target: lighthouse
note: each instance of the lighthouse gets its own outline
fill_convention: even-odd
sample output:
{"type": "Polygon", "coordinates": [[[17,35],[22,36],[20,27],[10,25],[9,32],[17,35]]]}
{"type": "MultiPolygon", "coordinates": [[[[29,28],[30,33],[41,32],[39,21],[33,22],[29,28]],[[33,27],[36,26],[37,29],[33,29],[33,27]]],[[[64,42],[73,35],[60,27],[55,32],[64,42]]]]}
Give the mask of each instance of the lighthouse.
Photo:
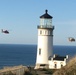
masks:
{"type": "Polygon", "coordinates": [[[37,26],[38,32],[38,39],[37,52],[36,62],[35,69],[44,68],[49,68],[49,60],[48,62],[50,56],[51,57],[53,54],[53,34],[54,26],[52,24],[52,19],[53,17],[52,16],[48,14],[48,9],[47,11],[46,9],[44,14],[40,16],[40,25],[37,26]]]}

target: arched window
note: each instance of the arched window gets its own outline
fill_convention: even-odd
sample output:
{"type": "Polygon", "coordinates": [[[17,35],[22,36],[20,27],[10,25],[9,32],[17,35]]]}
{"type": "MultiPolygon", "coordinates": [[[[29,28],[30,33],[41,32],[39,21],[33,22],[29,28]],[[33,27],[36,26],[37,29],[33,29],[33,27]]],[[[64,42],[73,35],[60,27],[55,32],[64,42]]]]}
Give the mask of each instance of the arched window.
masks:
{"type": "Polygon", "coordinates": [[[55,68],[57,68],[57,64],[55,62],[55,68]]]}
{"type": "Polygon", "coordinates": [[[56,70],[57,66],[57,62],[54,62],[54,67],[56,70]]]}
{"type": "Polygon", "coordinates": [[[63,67],[63,65],[61,63],[61,67],[63,67]]]}
{"type": "Polygon", "coordinates": [[[61,63],[61,67],[63,67],[63,63],[61,61],[60,65],[61,63]]]}

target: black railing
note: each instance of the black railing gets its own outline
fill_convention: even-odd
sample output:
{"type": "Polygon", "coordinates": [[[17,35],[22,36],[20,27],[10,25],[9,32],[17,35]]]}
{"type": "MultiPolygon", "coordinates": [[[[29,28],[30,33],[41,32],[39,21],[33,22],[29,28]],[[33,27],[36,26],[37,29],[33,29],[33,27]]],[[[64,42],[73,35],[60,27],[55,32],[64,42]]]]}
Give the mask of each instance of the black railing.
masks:
{"type": "Polygon", "coordinates": [[[39,25],[36,27],[41,28],[50,28],[54,29],[54,26],[50,25],[39,25]]]}

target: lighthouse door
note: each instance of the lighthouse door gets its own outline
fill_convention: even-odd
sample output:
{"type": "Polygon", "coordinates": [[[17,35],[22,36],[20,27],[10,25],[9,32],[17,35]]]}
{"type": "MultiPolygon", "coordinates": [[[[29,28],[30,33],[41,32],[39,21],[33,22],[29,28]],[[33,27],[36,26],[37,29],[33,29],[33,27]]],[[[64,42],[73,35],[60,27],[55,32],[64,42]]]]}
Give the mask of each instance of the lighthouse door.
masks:
{"type": "Polygon", "coordinates": [[[57,68],[57,64],[55,62],[55,68],[57,68]]]}

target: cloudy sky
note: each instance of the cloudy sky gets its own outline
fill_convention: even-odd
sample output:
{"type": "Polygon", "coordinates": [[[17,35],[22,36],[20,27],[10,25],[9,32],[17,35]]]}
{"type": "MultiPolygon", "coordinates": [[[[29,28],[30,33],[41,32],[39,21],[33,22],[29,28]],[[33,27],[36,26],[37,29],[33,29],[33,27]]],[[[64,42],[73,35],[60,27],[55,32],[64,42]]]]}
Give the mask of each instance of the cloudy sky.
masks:
{"type": "Polygon", "coordinates": [[[53,16],[53,22],[52,22],[55,27],[54,32],[54,45],[76,45],[76,42],[70,42],[68,41],[68,37],[72,37],[76,38],[76,0],[0,0],[0,44],[37,44],[37,25],[41,24],[40,23],[40,19],[39,17],[44,14],[46,9],[47,9],[49,14],[52,16],[53,16]],[[7,30],[5,29],[9,30],[10,34],[3,34],[1,31],[1,29],[7,30]]]}

